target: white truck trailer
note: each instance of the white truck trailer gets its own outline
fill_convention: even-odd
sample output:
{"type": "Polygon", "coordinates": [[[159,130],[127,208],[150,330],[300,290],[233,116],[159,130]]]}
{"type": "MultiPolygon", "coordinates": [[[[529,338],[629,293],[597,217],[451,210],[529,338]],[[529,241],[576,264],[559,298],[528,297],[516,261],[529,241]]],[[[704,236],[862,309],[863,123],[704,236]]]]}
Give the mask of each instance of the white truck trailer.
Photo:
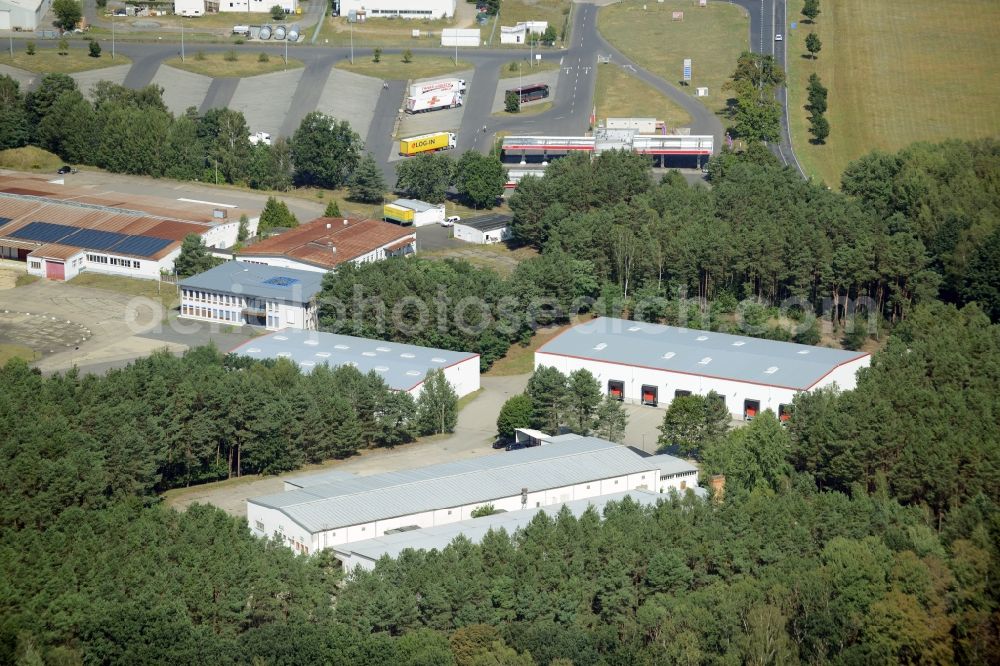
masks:
{"type": "Polygon", "coordinates": [[[433,93],[456,92],[464,92],[466,89],[466,81],[461,79],[445,79],[439,80],[417,83],[410,86],[409,93],[409,97],[418,97],[433,93]]]}
{"type": "Polygon", "coordinates": [[[433,93],[426,95],[414,97],[407,97],[405,104],[405,109],[407,113],[418,113],[458,107],[462,106],[463,102],[461,93],[455,92],[447,92],[443,93],[433,93]]]}

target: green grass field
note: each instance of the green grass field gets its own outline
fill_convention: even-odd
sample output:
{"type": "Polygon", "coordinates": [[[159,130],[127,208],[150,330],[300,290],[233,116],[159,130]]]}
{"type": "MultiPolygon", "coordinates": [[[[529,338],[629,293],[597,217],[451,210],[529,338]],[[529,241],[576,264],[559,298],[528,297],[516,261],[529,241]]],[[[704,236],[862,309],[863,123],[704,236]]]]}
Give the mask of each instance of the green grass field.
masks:
{"type": "Polygon", "coordinates": [[[224,53],[203,53],[200,60],[197,51],[189,53],[183,62],[177,57],[164,61],[165,64],[175,68],[211,77],[249,77],[291,69],[300,68],[304,64],[300,61],[290,57],[286,66],[282,57],[269,54],[267,62],[259,62],[259,54],[240,50],[234,51],[237,59],[233,61],[227,61],[224,53]]]}
{"type": "Polygon", "coordinates": [[[709,87],[709,96],[699,99],[716,113],[724,108],[727,96],[721,87],[734,70],[739,54],[748,47],[748,21],[743,10],[735,5],[713,2],[703,9],[690,0],[668,0],[662,3],[630,1],[602,8],[598,17],[598,27],[603,36],[624,54],[650,71],[675,84],[682,80],[683,59],[692,58],[692,80],[685,90],[694,96],[694,87],[709,87]],[[684,11],[684,21],[672,21],[672,11],[684,11]]]}
{"type": "Polygon", "coordinates": [[[0,367],[4,366],[7,362],[13,358],[20,358],[30,363],[31,362],[37,360],[40,356],[37,352],[23,345],[10,343],[0,343],[0,367]]]}
{"type": "Polygon", "coordinates": [[[41,171],[54,173],[65,162],[55,154],[33,146],[19,147],[0,151],[0,167],[21,171],[41,171]]]}
{"type": "Polygon", "coordinates": [[[341,69],[363,75],[386,80],[393,80],[402,79],[409,80],[440,76],[460,71],[473,69],[473,65],[465,61],[459,60],[457,66],[452,57],[414,54],[411,63],[403,63],[400,54],[383,54],[381,62],[375,64],[370,57],[360,58],[356,57],[353,65],[347,60],[340,61],[335,66],[341,69]]]}
{"type": "Polygon", "coordinates": [[[6,49],[0,57],[0,63],[36,73],[66,73],[70,74],[83,71],[130,64],[131,60],[119,53],[112,60],[110,45],[102,43],[102,55],[96,58],[90,57],[86,44],[82,47],[75,45],[71,47],[67,55],[60,55],[56,49],[44,48],[37,48],[35,55],[28,55],[22,46],[19,50],[15,49],[13,59],[6,49]]]}
{"type": "MultiPolygon", "coordinates": [[[[836,186],[847,163],[875,149],[894,151],[916,141],[938,141],[948,138],[974,138],[1000,134],[1000,4],[994,0],[956,0],[947,4],[930,0],[840,0],[823,3],[815,25],[801,24],[788,34],[789,113],[795,151],[806,172],[836,186]],[[827,118],[832,130],[825,146],[809,144],[805,87],[810,73],[815,71],[829,90],[827,118]],[[805,36],[813,29],[824,43],[816,61],[803,58],[805,36]]],[[[801,19],[802,0],[793,0],[788,4],[789,21],[801,19]]]]}
{"type": "Polygon", "coordinates": [[[598,118],[617,117],[652,117],[665,122],[669,129],[687,125],[691,119],[685,111],[653,87],[632,76],[618,66],[610,65],[599,65],[595,94],[595,102],[598,118]]]}
{"type": "Polygon", "coordinates": [[[75,286],[102,289],[128,295],[143,297],[159,302],[167,309],[171,309],[177,306],[179,301],[176,291],[176,287],[171,283],[86,272],[82,272],[68,282],[75,286]]]}

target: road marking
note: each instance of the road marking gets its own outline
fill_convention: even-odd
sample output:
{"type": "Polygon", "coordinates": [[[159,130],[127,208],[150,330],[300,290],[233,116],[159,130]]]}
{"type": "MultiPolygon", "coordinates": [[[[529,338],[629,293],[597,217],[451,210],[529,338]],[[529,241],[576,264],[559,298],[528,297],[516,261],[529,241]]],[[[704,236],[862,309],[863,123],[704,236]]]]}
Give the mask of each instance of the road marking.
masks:
{"type": "Polygon", "coordinates": [[[217,206],[227,208],[237,208],[237,205],[221,203],[199,200],[190,199],[186,198],[177,198],[178,201],[193,203],[203,204],[217,206]]]}

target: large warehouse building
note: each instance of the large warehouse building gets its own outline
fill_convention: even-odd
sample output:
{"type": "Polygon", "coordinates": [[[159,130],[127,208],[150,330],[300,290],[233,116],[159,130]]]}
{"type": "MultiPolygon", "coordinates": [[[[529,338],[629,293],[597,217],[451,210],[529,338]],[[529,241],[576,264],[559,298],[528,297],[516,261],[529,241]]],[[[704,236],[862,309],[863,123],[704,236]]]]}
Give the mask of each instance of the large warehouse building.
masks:
{"type": "Polygon", "coordinates": [[[835,384],[844,391],[855,388],[857,371],[870,364],[870,354],[603,317],[570,328],[535,351],[535,367],[554,367],[564,373],[586,368],[594,375],[608,395],[629,402],[654,406],[667,405],[674,397],[692,394],[705,395],[714,390],[722,398],[734,418],[750,418],[768,408],[781,418],[787,418],[793,398],[797,393],[835,384]]]}
{"type": "Polygon", "coordinates": [[[46,13],[51,5],[51,0],[0,0],[0,30],[34,31],[46,27],[43,20],[46,13]]]}
{"type": "Polygon", "coordinates": [[[404,391],[418,397],[428,370],[440,369],[460,398],[480,388],[480,358],[478,354],[445,350],[324,332],[285,329],[278,332],[255,338],[234,348],[231,352],[257,359],[274,359],[285,358],[297,364],[303,372],[310,372],[315,366],[326,364],[330,366],[351,365],[366,374],[373,371],[381,376],[390,388],[397,391],[404,391]]]}
{"type": "Polygon", "coordinates": [[[456,0],[335,0],[335,5],[339,10],[339,15],[345,17],[352,13],[364,13],[367,19],[377,18],[437,19],[453,17],[456,9],[456,0]]]}
{"type": "Polygon", "coordinates": [[[568,436],[544,446],[427,467],[362,477],[346,477],[341,471],[293,480],[285,486],[295,488],[279,494],[247,500],[248,525],[259,536],[277,536],[298,552],[308,553],[383,536],[387,533],[405,532],[470,520],[473,511],[487,504],[505,512],[533,509],[641,489],[658,493],[696,487],[697,468],[670,456],[645,457],[630,448],[592,437],[568,436]]]}
{"type": "Polygon", "coordinates": [[[229,248],[237,242],[240,214],[248,214],[250,234],[255,233],[259,216],[239,209],[135,195],[68,187],[27,176],[0,176],[0,257],[26,262],[29,274],[56,280],[68,280],[85,271],[156,280],[163,274],[171,272],[185,235],[197,234],[209,248],[229,248]]]}
{"type": "Polygon", "coordinates": [[[321,290],[323,273],[275,267],[232,260],[180,281],[180,317],[237,326],[248,325],[264,327],[269,330],[288,328],[315,330],[317,326],[317,313],[316,294],[321,290]]]}

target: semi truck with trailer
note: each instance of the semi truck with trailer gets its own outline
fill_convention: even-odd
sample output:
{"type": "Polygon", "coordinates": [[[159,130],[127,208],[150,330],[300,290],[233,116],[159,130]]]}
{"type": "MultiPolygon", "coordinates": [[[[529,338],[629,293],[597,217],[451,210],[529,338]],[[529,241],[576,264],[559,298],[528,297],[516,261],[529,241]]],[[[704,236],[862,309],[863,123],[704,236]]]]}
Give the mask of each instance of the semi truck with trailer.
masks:
{"type": "Polygon", "coordinates": [[[461,79],[441,79],[443,80],[430,81],[411,85],[409,91],[409,96],[416,97],[438,92],[464,92],[466,89],[466,81],[461,79]]]}
{"type": "Polygon", "coordinates": [[[400,140],[399,154],[405,156],[411,156],[426,152],[445,150],[455,148],[456,144],[456,135],[451,132],[435,132],[437,133],[426,134],[408,138],[404,138],[400,140]]]}
{"type": "Polygon", "coordinates": [[[445,93],[434,93],[427,95],[415,97],[408,97],[405,102],[405,111],[411,114],[458,107],[462,106],[463,101],[461,93],[453,92],[447,92],[445,93]]]}

